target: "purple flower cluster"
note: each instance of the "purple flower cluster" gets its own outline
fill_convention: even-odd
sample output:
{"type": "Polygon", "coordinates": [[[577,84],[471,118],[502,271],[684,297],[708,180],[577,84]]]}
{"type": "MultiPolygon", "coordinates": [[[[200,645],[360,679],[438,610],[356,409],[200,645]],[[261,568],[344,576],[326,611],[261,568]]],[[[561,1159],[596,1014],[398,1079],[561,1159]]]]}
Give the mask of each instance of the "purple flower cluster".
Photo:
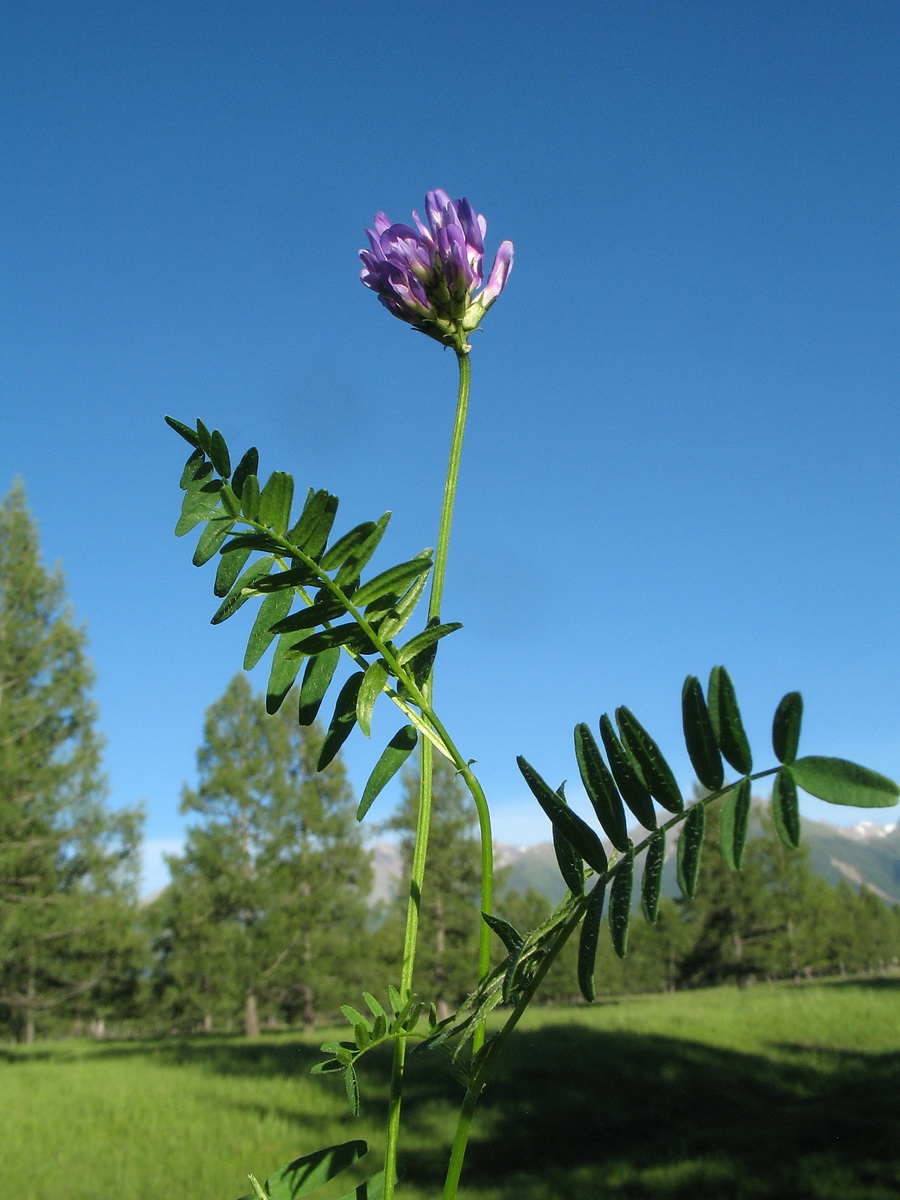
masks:
{"type": "Polygon", "coordinates": [[[415,228],[405,224],[392,224],[383,212],[375,215],[373,229],[366,230],[371,249],[359,252],[364,265],[360,280],[377,294],[382,304],[394,315],[444,344],[464,353],[469,350],[467,337],[502,291],[512,266],[514,246],[507,240],[500,245],[484,290],[475,296],[483,281],[485,218],[475,212],[468,198],[454,201],[439,188],[426,194],[427,226],[414,210],[415,228]]]}

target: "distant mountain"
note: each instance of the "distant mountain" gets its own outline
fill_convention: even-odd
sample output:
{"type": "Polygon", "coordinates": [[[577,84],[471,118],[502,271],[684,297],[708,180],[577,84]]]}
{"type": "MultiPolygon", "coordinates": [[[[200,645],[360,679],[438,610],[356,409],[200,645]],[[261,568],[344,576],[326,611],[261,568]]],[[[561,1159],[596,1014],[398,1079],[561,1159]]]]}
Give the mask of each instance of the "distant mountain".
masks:
{"type": "MultiPolygon", "coordinates": [[[[890,904],[900,904],[900,823],[883,826],[864,820],[851,827],[840,827],[803,818],[802,823],[803,842],[809,847],[811,867],[832,886],[844,877],[857,889],[866,888],[890,904]]],[[[536,845],[519,847],[495,842],[495,862],[501,885],[523,893],[532,888],[555,904],[564,896],[566,890],[558,870],[552,843],[545,842],[536,845]]],[[[400,857],[396,847],[388,843],[378,843],[374,848],[375,885],[372,897],[383,900],[395,895],[399,881],[400,857]]],[[[675,864],[676,836],[669,836],[662,891],[665,896],[678,895],[675,864]]],[[[635,893],[638,897],[643,855],[635,861],[636,886],[635,893]]]]}

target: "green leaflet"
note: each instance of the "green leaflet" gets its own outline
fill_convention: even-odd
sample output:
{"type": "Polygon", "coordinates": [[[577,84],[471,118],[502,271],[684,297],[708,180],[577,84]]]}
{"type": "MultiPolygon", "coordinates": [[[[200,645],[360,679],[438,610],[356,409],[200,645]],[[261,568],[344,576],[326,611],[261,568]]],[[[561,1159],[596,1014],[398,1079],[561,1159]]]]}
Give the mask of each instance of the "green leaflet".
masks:
{"type": "Polygon", "coordinates": [[[653,833],[648,840],[641,886],[641,898],[642,910],[645,920],[652,925],[656,923],[658,911],[665,860],[666,844],[665,829],[659,829],[653,833]]]}
{"type": "Polygon", "coordinates": [[[315,557],[322,552],[326,544],[332,528],[339,504],[338,498],[325,490],[315,491],[310,487],[299,519],[290,532],[288,540],[311,557],[315,557]]]}
{"type": "Polygon", "coordinates": [[[677,878],[679,887],[686,899],[692,899],[696,892],[700,862],[705,830],[705,806],[701,803],[695,803],[688,811],[687,816],[682,827],[678,843],[677,860],[677,878]]]}
{"type": "Polygon", "coordinates": [[[309,726],[314,722],[325,694],[331,682],[341,656],[341,647],[333,647],[310,657],[306,665],[300,688],[298,714],[298,723],[302,726],[309,726]]]}
{"type": "Polygon", "coordinates": [[[206,463],[206,457],[202,449],[196,449],[187,459],[179,481],[180,490],[186,490],[194,484],[197,477],[198,470],[202,469],[204,475],[196,482],[196,486],[212,476],[212,467],[206,463]]]}
{"type": "Polygon", "coordinates": [[[351,675],[345,682],[338,696],[332,718],[321,749],[316,769],[320,771],[330,764],[356,723],[356,700],[364,675],[361,670],[351,675]]]}
{"type": "Polygon", "coordinates": [[[266,556],[253,563],[236,581],[211,619],[211,624],[219,624],[234,614],[254,593],[253,588],[260,581],[266,577],[274,564],[274,557],[266,556]]]}
{"type": "Polygon", "coordinates": [[[292,476],[286,472],[274,471],[262,491],[260,498],[259,519],[262,524],[273,529],[276,534],[283,537],[287,532],[290,516],[290,510],[293,498],[294,482],[292,476]]]}
{"type": "Polygon", "coordinates": [[[259,460],[258,450],[252,446],[242,457],[232,476],[231,485],[236,496],[240,499],[245,482],[250,475],[257,476],[259,460]]]}
{"type": "Polygon", "coordinates": [[[261,498],[258,476],[254,473],[250,473],[244,479],[241,494],[241,503],[243,514],[248,521],[259,521],[261,498]]]}
{"type": "Polygon", "coordinates": [[[797,790],[790,768],[784,766],[776,775],[773,783],[772,802],[773,815],[776,829],[783,843],[790,849],[797,849],[801,839],[801,826],[797,790]]]}
{"type": "Polygon", "coordinates": [[[609,716],[605,714],[600,719],[599,727],[613,777],[625,803],[639,822],[648,830],[654,830],[657,826],[655,812],[649,791],[625,748],[619,740],[609,716]]]}
{"type": "MultiPolygon", "coordinates": [[[[216,508],[219,502],[222,485],[218,479],[210,479],[206,481],[192,483],[185,492],[182,503],[181,514],[175,528],[175,535],[180,537],[194,528],[199,521],[208,517],[216,508]]],[[[208,468],[210,475],[212,471],[211,464],[205,462],[204,467],[208,468]]]]}
{"type": "Polygon", "coordinates": [[[243,661],[243,669],[249,671],[259,662],[274,637],[273,627],[286,615],[290,608],[293,600],[293,593],[285,590],[272,593],[265,596],[261,604],[250,633],[243,661]]]}
{"type": "Polygon", "coordinates": [[[582,722],[574,728],[575,753],[582,781],[601,826],[615,848],[621,851],[626,850],[628,845],[627,827],[623,804],[614,780],[601,756],[599,748],[588,726],[582,722]]]}
{"type": "Polygon", "coordinates": [[[657,745],[627,707],[621,705],[616,711],[616,719],[624,744],[636,762],[653,798],[665,809],[675,814],[683,811],[683,799],[673,773],[657,745]]]}
{"type": "Polygon", "coordinates": [[[356,705],[356,715],[360,729],[367,738],[371,735],[371,718],[375,702],[381,693],[388,679],[388,669],[383,660],[377,659],[370,664],[366,670],[358,693],[356,705]]]}
{"type": "Polygon", "coordinates": [[[610,890],[609,925],[613,948],[620,958],[626,957],[631,914],[634,867],[634,847],[629,843],[629,847],[612,879],[610,890]]]}
{"type": "Polygon", "coordinates": [[[599,874],[603,874],[607,867],[607,857],[600,840],[591,828],[578,816],[569,807],[522,756],[517,756],[517,764],[531,791],[554,826],[558,826],[563,834],[588,865],[599,874]]]}
{"type": "Polygon", "coordinates": [[[417,744],[417,733],[414,725],[406,725],[397,732],[382,753],[367,781],[357,811],[357,820],[362,821],[374,801],[383,789],[404,763],[417,744]]]}
{"type": "Polygon", "coordinates": [[[211,443],[211,435],[209,431],[202,421],[198,418],[196,422],[196,427],[199,444],[208,455],[211,443]]]}
{"type": "Polygon", "coordinates": [[[357,1075],[355,1069],[352,1065],[348,1065],[345,1070],[344,1075],[346,1092],[351,1112],[354,1117],[358,1117],[360,1110],[360,1101],[358,1081],[357,1075]]]}
{"type": "Polygon", "coordinates": [[[383,641],[388,641],[395,637],[405,626],[411,617],[426,587],[429,572],[427,570],[416,577],[411,586],[398,597],[393,593],[389,593],[368,605],[366,609],[366,618],[376,626],[379,634],[383,641]]]}
{"type": "Polygon", "coordinates": [[[304,653],[313,655],[336,646],[347,646],[361,653],[372,653],[372,648],[367,634],[354,620],[344,624],[330,627],[313,634],[304,641],[304,653]]]}
{"type": "Polygon", "coordinates": [[[790,692],[783,697],[778,706],[773,720],[772,735],[773,749],[779,761],[785,764],[791,764],[796,757],[801,729],[803,706],[802,695],[798,692],[790,692]]]}
{"type": "Polygon", "coordinates": [[[375,522],[367,521],[358,525],[338,539],[322,557],[320,563],[323,570],[329,572],[340,567],[353,552],[368,540],[376,527],[375,522]]]}
{"type": "MultiPolygon", "coordinates": [[[[554,823],[552,829],[553,845],[558,866],[564,881],[570,892],[574,895],[579,896],[584,894],[585,881],[583,864],[581,858],[566,837],[554,823]]],[[[558,793],[563,798],[563,790],[561,786],[558,793]]]]}
{"type": "Polygon", "coordinates": [[[397,656],[400,665],[405,664],[421,652],[427,649],[439,640],[462,627],[462,623],[454,622],[453,623],[435,624],[429,626],[399,649],[397,656]]]}
{"type": "Polygon", "coordinates": [[[230,456],[227,445],[223,436],[219,430],[214,430],[210,436],[209,456],[217,472],[223,479],[227,479],[231,473],[231,465],[230,456]]]}
{"type": "Polygon", "coordinates": [[[354,604],[358,607],[364,606],[385,595],[398,593],[419,576],[428,571],[432,565],[432,550],[429,548],[412,559],[385,570],[361,586],[354,594],[354,604]]]}
{"type": "Polygon", "coordinates": [[[713,727],[700,682],[696,676],[688,676],[683,686],[682,697],[682,713],[685,742],[689,757],[700,783],[710,791],[717,791],[722,787],[724,780],[724,770],[713,727]]]}
{"type": "Polygon", "coordinates": [[[595,998],[594,969],[604,902],[606,883],[605,879],[601,879],[594,887],[590,895],[586,909],[580,935],[577,966],[577,972],[579,987],[586,1001],[590,1004],[595,998]]]}
{"type": "Polygon", "coordinates": [[[517,952],[524,943],[524,938],[510,923],[490,913],[482,912],[482,918],[492,931],[500,938],[508,952],[513,953],[517,952]]]}
{"type": "Polygon", "coordinates": [[[720,750],[731,766],[742,775],[749,775],[752,770],[752,756],[737,702],[733,682],[724,667],[714,666],[710,675],[707,697],[709,715],[720,750]]]}
{"type": "Polygon", "coordinates": [[[164,419],[169,426],[190,444],[196,447],[200,448],[200,442],[194,430],[185,424],[170,416],[166,415],[164,419]]]}
{"type": "Polygon", "coordinates": [[[272,1174],[265,1182],[265,1189],[271,1200],[298,1200],[338,1175],[367,1153],[368,1147],[366,1141],[354,1140],[317,1151],[298,1159],[272,1174]]]}
{"type": "Polygon", "coordinates": [[[313,604],[296,612],[279,623],[276,633],[293,632],[301,630],[311,630],[344,615],[346,610],[342,603],[327,596],[319,595],[313,604]]]}
{"type": "Polygon", "coordinates": [[[366,566],[380,542],[391,516],[390,512],[385,512],[374,525],[371,532],[346,559],[335,577],[335,582],[344,589],[355,588],[362,570],[366,566]]]}
{"type": "Polygon", "coordinates": [[[894,805],[900,795],[900,789],[894,781],[876,772],[842,759],[817,756],[808,756],[791,763],[789,770],[796,784],[805,791],[829,803],[857,807],[888,807],[894,805]]]}
{"type": "Polygon", "coordinates": [[[364,990],[362,994],[376,1021],[380,1018],[387,1022],[387,1012],[375,996],[364,990]]]}
{"type": "Polygon", "coordinates": [[[380,1171],[349,1191],[341,1194],[335,1200],[382,1200],[384,1189],[384,1172],[380,1171]]]}
{"type": "MultiPolygon", "coordinates": [[[[285,589],[293,589],[306,586],[317,581],[316,573],[304,564],[300,564],[285,570],[273,573],[259,584],[257,590],[262,593],[273,592],[285,589]]],[[[268,546],[272,543],[267,539],[260,539],[261,546],[268,546]]],[[[275,632],[283,632],[288,631],[283,629],[275,632]]],[[[343,607],[339,611],[344,612],[343,607]]]]}
{"type": "Polygon", "coordinates": [[[282,634],[278,639],[273,655],[267,687],[265,704],[267,713],[271,715],[277,712],[291,689],[301,666],[303,655],[301,648],[304,643],[296,634],[282,634]]]}
{"type": "Polygon", "coordinates": [[[355,1008],[348,1004],[343,1004],[340,1007],[343,1014],[350,1024],[354,1026],[364,1026],[367,1030],[371,1031],[372,1026],[368,1019],[362,1016],[355,1008]]]}
{"type": "Polygon", "coordinates": [[[747,835],[751,805],[751,782],[749,778],[745,778],[727,793],[721,810],[720,845],[724,860],[730,870],[737,870],[741,867],[747,835]]]}
{"type": "Polygon", "coordinates": [[[216,517],[209,520],[199,539],[192,558],[193,566],[202,566],[218,553],[220,548],[228,537],[235,523],[233,517],[216,517]]]}
{"type": "Polygon", "coordinates": [[[215,596],[221,598],[227,595],[244,566],[251,552],[250,547],[239,546],[230,550],[226,548],[221,555],[217,570],[213,589],[215,596]]]}
{"type": "Polygon", "coordinates": [[[248,533],[237,534],[224,545],[221,553],[226,554],[241,547],[251,550],[258,550],[281,554],[283,549],[278,541],[269,534],[252,532],[248,533]]]}

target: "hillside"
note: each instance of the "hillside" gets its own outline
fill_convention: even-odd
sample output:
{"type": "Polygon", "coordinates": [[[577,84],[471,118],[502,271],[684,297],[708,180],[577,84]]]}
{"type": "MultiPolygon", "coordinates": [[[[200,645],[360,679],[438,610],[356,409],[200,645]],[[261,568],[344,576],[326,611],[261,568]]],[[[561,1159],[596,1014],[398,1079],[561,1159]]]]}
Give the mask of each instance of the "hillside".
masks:
{"type": "MultiPolygon", "coordinates": [[[[803,844],[809,847],[811,868],[833,886],[843,877],[856,888],[867,888],[889,904],[900,904],[900,823],[884,826],[865,821],[850,827],[840,827],[803,818],[803,844]]],[[[527,848],[495,843],[495,865],[502,872],[501,885],[525,893],[530,887],[555,903],[562,899],[565,889],[557,867],[552,843],[548,841],[527,848]]],[[[375,896],[385,900],[396,886],[400,863],[395,848],[380,842],[374,849],[376,879],[375,896]]],[[[663,880],[663,895],[678,896],[675,867],[676,837],[670,837],[663,880]]],[[[638,896],[643,855],[635,863],[638,896]]]]}

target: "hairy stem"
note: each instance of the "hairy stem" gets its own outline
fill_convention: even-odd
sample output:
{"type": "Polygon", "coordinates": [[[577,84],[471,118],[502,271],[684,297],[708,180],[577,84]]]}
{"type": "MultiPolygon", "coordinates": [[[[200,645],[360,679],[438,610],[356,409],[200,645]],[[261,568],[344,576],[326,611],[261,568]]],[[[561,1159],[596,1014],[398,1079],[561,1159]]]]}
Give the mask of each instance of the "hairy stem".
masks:
{"type": "MultiPolygon", "coordinates": [[[[428,610],[429,623],[439,620],[442,601],[450,536],[470,389],[470,364],[467,354],[458,351],[459,390],[443,499],[428,610]]],[[[405,998],[412,989],[419,916],[426,862],[432,795],[432,745],[428,739],[422,739],[418,814],[410,882],[401,976],[401,993],[405,998]]],[[[400,1038],[396,1041],[392,1073],[385,1155],[385,1179],[384,1200],[392,1200],[395,1186],[406,1053],[406,1038],[400,1038]]],[[[452,756],[476,802],[482,839],[482,905],[490,910],[492,886],[492,848],[486,800],[477,780],[457,751],[452,756]]],[[[489,963],[489,930],[484,926],[479,942],[479,973],[483,978],[489,963]]],[[[429,675],[422,687],[422,712],[432,717],[433,678],[429,675]]]]}

